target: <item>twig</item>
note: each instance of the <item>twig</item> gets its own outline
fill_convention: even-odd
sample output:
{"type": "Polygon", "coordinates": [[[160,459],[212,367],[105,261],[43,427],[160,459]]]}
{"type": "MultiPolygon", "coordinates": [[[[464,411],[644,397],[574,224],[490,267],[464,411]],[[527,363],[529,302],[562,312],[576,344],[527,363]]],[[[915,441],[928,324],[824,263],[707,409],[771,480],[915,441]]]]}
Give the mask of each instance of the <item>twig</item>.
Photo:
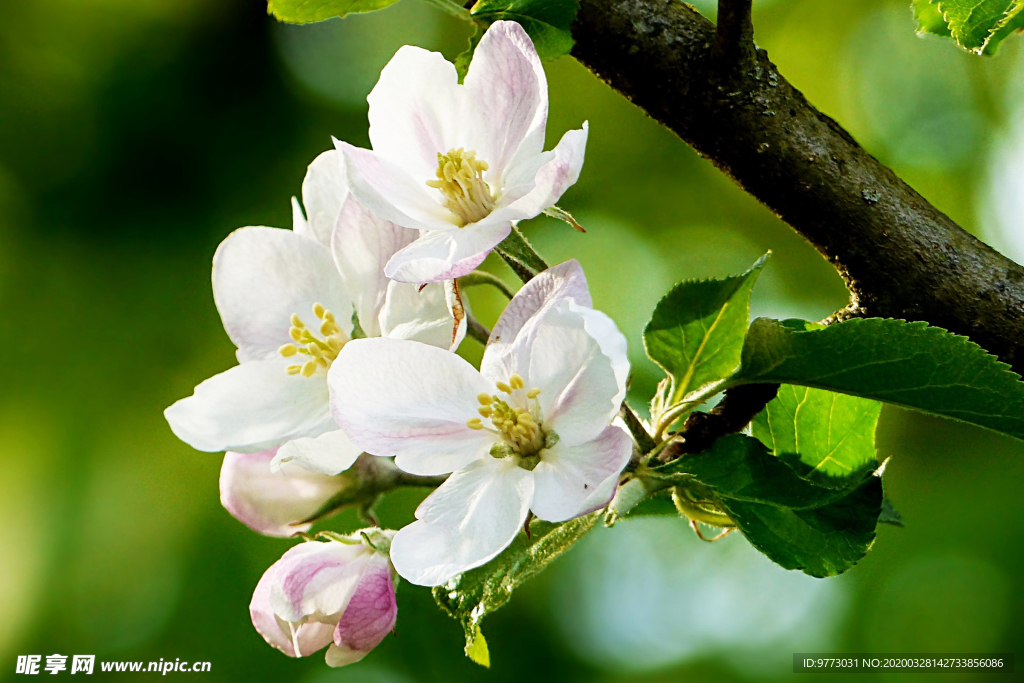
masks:
{"type": "Polygon", "coordinates": [[[740,77],[750,72],[756,65],[756,49],[753,41],[752,0],[718,0],[717,37],[714,50],[725,68],[740,77]]]}
{"type": "Polygon", "coordinates": [[[699,453],[709,448],[718,438],[741,431],[776,395],[779,385],[775,384],[750,384],[739,386],[726,390],[720,403],[708,413],[694,412],[687,419],[680,433],[657,457],[663,462],[669,462],[683,455],[699,453]]]}

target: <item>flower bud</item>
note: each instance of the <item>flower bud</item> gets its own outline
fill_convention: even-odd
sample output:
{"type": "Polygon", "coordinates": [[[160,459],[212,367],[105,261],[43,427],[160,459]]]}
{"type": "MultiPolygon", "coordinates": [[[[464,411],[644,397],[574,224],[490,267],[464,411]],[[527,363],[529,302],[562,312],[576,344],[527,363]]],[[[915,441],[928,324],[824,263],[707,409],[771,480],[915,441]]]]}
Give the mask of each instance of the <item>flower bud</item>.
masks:
{"type": "Polygon", "coordinates": [[[270,645],[293,657],[307,656],[327,646],[326,661],[331,666],[341,666],[359,661],[394,628],[397,612],[395,585],[397,578],[387,553],[394,532],[373,528],[347,536],[332,536],[331,540],[306,542],[289,550],[264,574],[256,588],[250,607],[250,614],[255,628],[270,645]]]}
{"type": "Polygon", "coordinates": [[[271,536],[287,537],[309,529],[312,523],[302,523],[321,510],[323,506],[346,487],[346,479],[308,471],[298,466],[285,464],[277,473],[271,470],[271,462],[279,449],[275,448],[255,453],[226,452],[221,471],[220,482],[221,503],[234,517],[257,532],[271,536]]]}

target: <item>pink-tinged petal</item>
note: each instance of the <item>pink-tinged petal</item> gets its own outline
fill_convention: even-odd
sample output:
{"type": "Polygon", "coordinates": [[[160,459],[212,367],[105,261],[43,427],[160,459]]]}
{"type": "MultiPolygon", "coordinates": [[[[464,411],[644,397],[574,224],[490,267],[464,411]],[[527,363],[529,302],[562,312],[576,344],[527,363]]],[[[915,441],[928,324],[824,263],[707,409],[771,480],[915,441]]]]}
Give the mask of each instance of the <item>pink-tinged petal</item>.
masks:
{"type": "Polygon", "coordinates": [[[488,174],[500,179],[515,153],[536,155],[542,153],[548,105],[546,77],[535,48],[525,31],[517,22],[499,21],[489,27],[476,49],[463,84],[473,99],[484,130],[478,155],[490,165],[488,174]]]}
{"type": "Polygon", "coordinates": [[[437,154],[462,145],[456,143],[461,128],[474,118],[468,108],[470,100],[459,83],[455,67],[440,54],[411,46],[403,46],[382,70],[379,80],[367,98],[370,142],[375,153],[402,168],[422,183],[433,176],[437,165],[437,154]]]}
{"type": "MultiPolygon", "coordinates": [[[[554,157],[545,163],[535,174],[533,189],[501,209],[494,211],[495,215],[507,216],[511,220],[521,220],[534,217],[557,203],[562,194],[577,181],[584,161],[588,130],[588,125],[585,121],[581,130],[571,130],[565,133],[554,150],[554,157]]],[[[517,185],[524,170],[514,168],[509,170],[509,186],[517,185]]],[[[527,170],[532,170],[534,159],[530,158],[522,161],[516,160],[517,164],[522,163],[527,170]]]]}
{"type": "Polygon", "coordinates": [[[380,336],[378,317],[384,303],[389,280],[384,273],[384,266],[395,253],[415,240],[419,234],[415,231],[403,228],[377,217],[362,205],[353,197],[349,197],[341,208],[331,239],[331,245],[333,256],[346,288],[354,298],[355,309],[364,332],[368,337],[380,336]]]}
{"type": "Polygon", "coordinates": [[[311,307],[318,302],[333,312],[340,326],[347,332],[351,330],[351,298],[345,289],[329,250],[315,242],[289,230],[261,227],[237,229],[220,244],[214,257],[213,270],[214,298],[226,331],[239,350],[239,359],[243,361],[263,359],[276,356],[280,346],[291,342],[289,334],[291,316],[296,313],[308,323],[315,320],[311,307]]]}
{"type": "Polygon", "coordinates": [[[608,427],[594,440],[575,446],[564,446],[560,443],[542,452],[541,461],[534,470],[535,494],[531,509],[537,517],[550,522],[560,522],[580,516],[605,506],[612,498],[621,472],[629,461],[633,451],[633,440],[627,432],[616,424],[608,427]]]}
{"type": "Polygon", "coordinates": [[[385,267],[385,275],[397,281],[417,284],[454,279],[471,273],[486,257],[511,231],[511,222],[496,224],[476,223],[457,230],[438,230],[428,232],[393,256],[385,267]]]}
{"type": "Polygon", "coordinates": [[[511,458],[497,459],[488,457],[477,461],[454,474],[425,500],[416,511],[417,521],[397,532],[391,547],[391,559],[398,573],[411,583],[427,586],[441,585],[457,574],[484,564],[496,556],[510,544],[524,523],[534,493],[534,479],[531,473],[517,466],[511,458]]]}
{"type": "Polygon", "coordinates": [[[197,450],[211,452],[225,451],[254,452],[267,449],[297,438],[314,437],[337,428],[329,412],[329,397],[326,379],[322,373],[309,378],[287,374],[286,368],[294,359],[276,358],[244,363],[206,380],[196,387],[193,395],[180,400],[165,410],[165,417],[177,437],[197,450]]]}
{"type": "Polygon", "coordinates": [[[443,349],[407,340],[378,338],[353,340],[347,344],[332,365],[328,378],[333,416],[353,442],[370,454],[383,456],[396,455],[396,465],[412,474],[437,475],[454,471],[485,455],[494,441],[494,436],[486,431],[471,430],[465,423],[477,415],[479,393],[491,392],[491,387],[467,361],[443,349]]]}
{"type": "Polygon", "coordinates": [[[379,644],[394,627],[397,616],[397,604],[391,569],[386,559],[381,556],[381,562],[375,563],[374,567],[365,573],[343,614],[334,633],[334,645],[327,651],[326,660],[330,666],[338,667],[358,661],[379,644]]]}
{"type": "Polygon", "coordinates": [[[618,411],[625,393],[625,374],[620,375],[615,369],[625,362],[628,372],[628,362],[625,358],[625,340],[612,322],[603,313],[577,305],[570,299],[564,299],[531,322],[526,334],[520,333],[510,351],[521,376],[525,378],[528,388],[540,388],[539,400],[545,427],[554,430],[566,446],[581,444],[594,438],[606,428],[618,411]],[[605,349],[615,349],[614,359],[607,356],[605,349]],[[609,338],[597,339],[595,332],[609,338]]]}
{"type": "Polygon", "coordinates": [[[298,524],[315,513],[344,487],[343,482],[338,478],[310,472],[295,466],[276,472],[271,471],[271,463],[277,451],[273,449],[249,454],[226,452],[220,475],[220,493],[222,505],[237,519],[259,533],[272,536],[287,537],[309,529],[312,523],[298,524]]]}
{"type": "Polygon", "coordinates": [[[336,150],[328,150],[318,155],[309,166],[302,187],[302,196],[307,215],[308,234],[324,247],[330,247],[333,233],[342,207],[349,196],[348,180],[346,179],[343,154],[336,150]]]}
{"type": "Polygon", "coordinates": [[[250,616],[256,631],[264,638],[266,642],[290,657],[306,656],[321,649],[329,644],[333,643],[334,623],[307,622],[294,627],[276,615],[270,604],[271,586],[276,582],[279,563],[275,563],[266,571],[255,589],[250,606],[250,616]],[[298,644],[299,652],[295,652],[295,644],[298,644]]]}
{"type": "Polygon", "coordinates": [[[552,267],[539,274],[521,288],[507,306],[492,330],[481,366],[481,373],[489,379],[506,381],[510,374],[517,371],[508,355],[513,343],[529,321],[536,318],[550,307],[565,299],[572,299],[580,306],[591,307],[592,303],[586,279],[580,264],[574,259],[552,267]]]}
{"type": "Polygon", "coordinates": [[[292,440],[280,447],[271,463],[271,470],[280,471],[289,463],[293,466],[286,471],[292,471],[293,468],[323,475],[336,475],[351,468],[363,451],[349,440],[343,430],[335,429],[313,438],[303,438],[292,440]]]}
{"type": "Polygon", "coordinates": [[[325,620],[344,611],[374,553],[360,543],[350,544],[331,542],[309,542],[300,544],[287,551],[278,562],[275,578],[270,587],[269,604],[280,618],[294,623],[311,616],[314,620],[325,620]]]}
{"type": "Polygon", "coordinates": [[[455,230],[451,212],[441,204],[440,195],[426,185],[426,181],[415,178],[403,167],[372,152],[335,139],[335,146],[344,153],[347,175],[353,196],[376,216],[406,228],[429,230],[455,230]]]}
{"type": "Polygon", "coordinates": [[[385,302],[380,314],[380,335],[392,338],[411,340],[450,350],[456,349],[465,334],[465,318],[461,324],[453,342],[454,319],[446,299],[448,283],[432,283],[425,286],[391,281],[388,286],[385,302]]]}

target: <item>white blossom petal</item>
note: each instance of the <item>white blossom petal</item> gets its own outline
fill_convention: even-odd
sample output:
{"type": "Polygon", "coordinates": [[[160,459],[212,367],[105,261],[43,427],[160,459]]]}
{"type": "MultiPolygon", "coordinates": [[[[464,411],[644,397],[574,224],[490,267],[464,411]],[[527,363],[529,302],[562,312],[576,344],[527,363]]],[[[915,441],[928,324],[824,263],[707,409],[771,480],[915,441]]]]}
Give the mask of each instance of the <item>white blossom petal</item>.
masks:
{"type": "Polygon", "coordinates": [[[582,307],[591,307],[592,303],[586,279],[580,264],[573,259],[551,267],[539,274],[523,286],[510,301],[492,330],[481,366],[481,373],[488,377],[505,378],[517,371],[509,354],[512,345],[527,323],[564,299],[569,298],[582,307]]]}
{"type": "Polygon", "coordinates": [[[343,154],[336,150],[328,150],[317,156],[309,166],[302,185],[302,196],[307,215],[308,233],[322,246],[330,248],[333,233],[342,208],[349,196],[348,183],[345,172],[343,154]]]}
{"type": "Polygon", "coordinates": [[[383,640],[386,635],[394,628],[397,616],[397,606],[391,568],[383,556],[379,556],[382,561],[376,562],[364,575],[343,614],[334,633],[334,643],[326,652],[326,663],[334,668],[359,661],[383,640]]]}
{"type": "MultiPolygon", "coordinates": [[[[557,203],[562,194],[577,181],[585,158],[585,151],[588,134],[588,123],[585,122],[581,130],[571,130],[565,133],[553,151],[555,156],[546,163],[535,173],[533,180],[534,184],[532,189],[501,209],[495,211],[493,215],[510,220],[522,220],[536,216],[557,203]]],[[[524,173],[524,169],[509,168],[509,185],[519,184],[518,180],[524,173]]],[[[533,171],[535,158],[530,158],[520,161],[516,160],[517,164],[523,164],[526,171],[533,171]]]]}
{"type": "Polygon", "coordinates": [[[595,440],[571,447],[560,443],[542,452],[541,461],[534,470],[535,494],[531,509],[537,517],[550,522],[560,522],[580,516],[602,507],[610,501],[615,491],[620,473],[629,461],[632,454],[633,442],[627,431],[616,425],[608,426],[595,440]]]}
{"type": "Polygon", "coordinates": [[[470,429],[465,422],[477,416],[478,394],[491,391],[491,387],[467,361],[445,350],[417,342],[386,338],[353,340],[345,346],[331,367],[328,377],[333,415],[350,439],[369,454],[384,456],[395,455],[398,467],[413,474],[434,475],[452,472],[485,455],[496,439],[490,432],[470,429]]]}
{"type": "Polygon", "coordinates": [[[339,324],[347,334],[351,329],[351,298],[345,289],[329,251],[315,242],[288,230],[262,227],[251,227],[236,230],[221,243],[214,257],[213,282],[214,297],[226,331],[238,348],[241,362],[277,356],[279,347],[292,341],[289,336],[291,314],[297,314],[307,322],[315,320],[312,311],[313,303],[320,303],[333,312],[339,324]]]}
{"type": "Polygon", "coordinates": [[[309,378],[287,374],[286,369],[293,359],[277,358],[243,363],[202,382],[191,397],[180,400],[165,410],[165,417],[177,437],[197,450],[210,452],[225,451],[252,452],[264,450],[296,438],[316,436],[336,428],[329,412],[329,397],[326,379],[321,373],[309,378]]]}
{"type": "Polygon", "coordinates": [[[457,278],[467,274],[478,267],[493,248],[511,233],[511,223],[507,222],[495,225],[471,224],[455,231],[441,230],[429,231],[411,244],[396,253],[390,260],[385,268],[385,275],[400,282],[417,283],[435,282],[457,278]]]}
{"type": "MultiPolygon", "coordinates": [[[[271,464],[273,471],[282,471],[282,467],[290,463],[296,468],[310,472],[326,475],[336,475],[351,468],[363,451],[349,440],[342,429],[334,429],[313,438],[303,438],[291,440],[279,448],[271,464]]],[[[290,468],[286,471],[295,471],[290,468]]]]}
{"type": "Polygon", "coordinates": [[[220,496],[222,504],[234,517],[257,532],[271,536],[288,537],[309,529],[312,523],[298,524],[314,514],[343,488],[344,484],[341,479],[307,471],[297,466],[289,467],[277,472],[271,471],[271,463],[277,450],[269,450],[248,454],[226,452],[220,475],[220,496]]]}
{"type": "Polygon", "coordinates": [[[396,252],[414,241],[419,234],[415,231],[403,228],[377,217],[362,205],[353,197],[349,197],[341,208],[333,229],[333,235],[330,242],[333,256],[346,288],[353,295],[356,313],[366,337],[380,336],[378,317],[384,303],[389,280],[384,273],[384,266],[396,252]]]}
{"type": "Polygon", "coordinates": [[[434,176],[438,153],[460,145],[456,144],[460,128],[470,125],[475,118],[469,110],[470,99],[459,84],[455,67],[439,53],[412,46],[401,47],[382,71],[379,80],[367,98],[369,105],[370,140],[374,153],[399,166],[421,183],[434,176]]]}
{"type": "Polygon", "coordinates": [[[489,27],[476,49],[463,84],[473,99],[481,123],[485,128],[481,146],[474,151],[489,164],[488,174],[500,182],[503,172],[516,153],[536,155],[542,153],[548,104],[546,77],[533,43],[520,25],[511,21],[498,21],[489,27]]]}
{"type": "Polygon", "coordinates": [[[293,222],[293,232],[309,239],[315,239],[311,232],[301,206],[297,198],[293,196],[291,199],[291,203],[293,222]]]}
{"type": "Polygon", "coordinates": [[[457,348],[465,334],[465,320],[460,324],[460,328],[453,341],[454,319],[446,299],[446,283],[432,283],[425,286],[391,281],[387,288],[386,298],[379,317],[380,335],[398,339],[412,340],[438,347],[453,350],[457,348]]]}
{"type": "Polygon", "coordinates": [[[425,500],[416,511],[417,521],[399,531],[392,542],[391,559],[398,573],[411,583],[427,586],[440,585],[457,574],[485,563],[497,555],[512,542],[525,520],[533,495],[534,486],[532,474],[517,466],[511,458],[484,458],[455,473],[425,500]]]}
{"type": "Polygon", "coordinates": [[[624,365],[628,373],[628,361],[625,356],[626,341],[613,323],[603,313],[577,305],[569,298],[548,309],[530,325],[529,334],[519,334],[510,353],[529,388],[540,388],[539,400],[545,427],[555,430],[566,447],[592,440],[606,428],[618,411],[625,392],[625,375],[615,371],[624,365]],[[597,334],[607,338],[598,339],[597,334]]]}
{"type": "Polygon", "coordinates": [[[451,212],[440,203],[434,191],[426,185],[426,181],[414,178],[401,166],[372,152],[335,139],[335,146],[345,154],[346,170],[353,196],[373,213],[383,219],[407,228],[429,230],[457,230],[451,220],[451,212]]]}

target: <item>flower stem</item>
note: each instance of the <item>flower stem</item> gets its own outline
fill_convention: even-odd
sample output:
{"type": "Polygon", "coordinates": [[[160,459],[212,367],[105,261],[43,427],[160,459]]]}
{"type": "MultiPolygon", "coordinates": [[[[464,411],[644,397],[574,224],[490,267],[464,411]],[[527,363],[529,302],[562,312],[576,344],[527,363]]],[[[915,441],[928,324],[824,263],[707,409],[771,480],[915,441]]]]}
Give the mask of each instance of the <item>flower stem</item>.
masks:
{"type": "Polygon", "coordinates": [[[466,335],[476,340],[482,344],[486,345],[490,336],[490,330],[474,318],[471,314],[467,314],[467,326],[466,335]]]}
{"type": "Polygon", "coordinates": [[[514,293],[505,282],[495,275],[485,271],[479,270],[475,270],[470,273],[460,278],[458,283],[463,287],[468,287],[482,285],[491,285],[500,291],[504,296],[510,300],[514,297],[514,293]]]}

